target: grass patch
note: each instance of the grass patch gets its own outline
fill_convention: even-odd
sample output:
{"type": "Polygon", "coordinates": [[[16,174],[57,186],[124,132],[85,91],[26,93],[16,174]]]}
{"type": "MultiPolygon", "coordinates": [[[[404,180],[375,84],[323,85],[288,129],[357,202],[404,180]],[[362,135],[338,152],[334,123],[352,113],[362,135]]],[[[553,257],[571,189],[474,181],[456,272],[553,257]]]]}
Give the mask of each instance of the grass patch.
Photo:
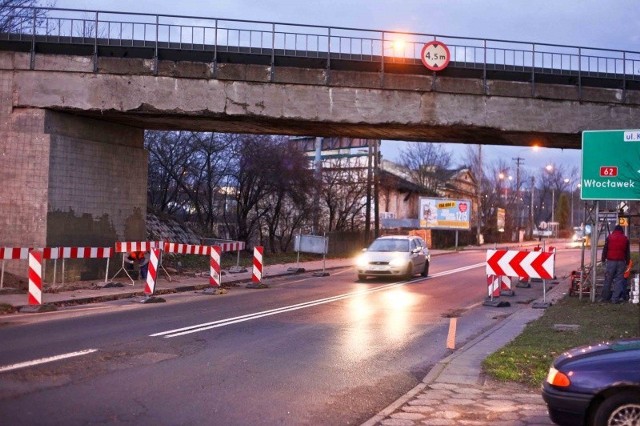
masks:
{"type": "Polygon", "coordinates": [[[15,312],[15,308],[12,305],[4,303],[0,303],[0,315],[3,314],[7,314],[15,312]]]}
{"type": "Polygon", "coordinates": [[[615,305],[602,303],[591,303],[587,298],[581,301],[574,297],[566,297],[547,309],[542,317],[527,325],[523,333],[511,342],[484,360],[483,367],[487,374],[500,381],[513,381],[532,386],[539,386],[545,379],[552,360],[566,350],[575,346],[584,345],[623,338],[640,337],[640,306],[628,303],[615,305]],[[580,328],[576,331],[558,331],[553,329],[554,324],[577,324],[580,328]]]}

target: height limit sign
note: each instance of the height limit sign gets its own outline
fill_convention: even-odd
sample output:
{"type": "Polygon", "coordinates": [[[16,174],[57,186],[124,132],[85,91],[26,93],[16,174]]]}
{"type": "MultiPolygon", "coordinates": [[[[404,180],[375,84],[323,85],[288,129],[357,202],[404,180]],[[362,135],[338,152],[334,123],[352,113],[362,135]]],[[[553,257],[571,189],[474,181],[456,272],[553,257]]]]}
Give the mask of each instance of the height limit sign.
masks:
{"type": "Polygon", "coordinates": [[[448,66],[450,59],[450,52],[447,46],[441,42],[437,41],[432,41],[425,44],[421,52],[421,60],[425,67],[433,71],[441,71],[448,66]]]}

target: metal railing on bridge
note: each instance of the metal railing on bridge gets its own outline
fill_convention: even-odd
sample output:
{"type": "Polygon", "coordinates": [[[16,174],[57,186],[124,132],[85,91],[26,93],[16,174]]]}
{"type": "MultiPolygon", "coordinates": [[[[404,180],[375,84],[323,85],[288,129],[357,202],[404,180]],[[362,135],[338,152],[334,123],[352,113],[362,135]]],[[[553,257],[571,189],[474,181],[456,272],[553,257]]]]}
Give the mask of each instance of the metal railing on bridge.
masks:
{"type": "Polygon", "coordinates": [[[519,73],[533,84],[537,75],[550,75],[575,77],[575,84],[582,85],[582,79],[595,78],[621,81],[616,87],[626,89],[628,81],[640,82],[640,52],[610,49],[491,39],[468,38],[429,34],[335,27],[201,17],[52,8],[7,8],[0,16],[0,40],[30,43],[32,55],[37,43],[79,44],[91,47],[93,54],[97,56],[101,47],[141,48],[151,50],[156,60],[160,49],[172,49],[207,53],[214,64],[222,53],[238,53],[248,55],[262,55],[274,66],[278,57],[292,57],[322,60],[321,65],[331,70],[331,61],[356,61],[374,63],[376,71],[383,72],[397,64],[421,66],[421,49],[426,42],[438,40],[448,45],[451,55],[450,67],[483,71],[484,79],[493,71],[505,71],[519,73]]]}

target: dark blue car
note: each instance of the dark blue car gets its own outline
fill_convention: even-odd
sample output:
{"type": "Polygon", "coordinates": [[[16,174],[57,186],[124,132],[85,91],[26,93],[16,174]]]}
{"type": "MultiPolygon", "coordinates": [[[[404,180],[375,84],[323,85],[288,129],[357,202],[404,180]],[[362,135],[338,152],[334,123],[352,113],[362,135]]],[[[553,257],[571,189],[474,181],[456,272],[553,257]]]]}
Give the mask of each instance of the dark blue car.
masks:
{"type": "Polygon", "coordinates": [[[551,420],[559,425],[640,425],[640,339],[630,339],[574,348],[557,357],[551,365],[547,379],[543,385],[542,395],[548,407],[551,420]]]}

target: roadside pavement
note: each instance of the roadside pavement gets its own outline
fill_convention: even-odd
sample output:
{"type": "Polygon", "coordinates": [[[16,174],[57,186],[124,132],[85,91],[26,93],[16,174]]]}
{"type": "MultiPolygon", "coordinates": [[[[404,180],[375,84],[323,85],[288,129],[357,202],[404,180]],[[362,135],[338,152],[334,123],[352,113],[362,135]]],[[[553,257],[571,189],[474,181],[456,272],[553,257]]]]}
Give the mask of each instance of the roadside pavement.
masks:
{"type": "MultiPolygon", "coordinates": [[[[472,340],[435,365],[420,384],[367,421],[361,426],[448,425],[553,425],[548,417],[546,407],[539,392],[515,383],[501,383],[484,378],[481,365],[484,359],[520,334],[528,322],[535,320],[544,314],[544,309],[534,309],[529,305],[514,311],[492,328],[472,340]]],[[[51,293],[43,293],[43,304],[56,306],[66,306],[135,297],[144,298],[144,283],[138,280],[133,286],[130,281],[120,280],[122,287],[113,287],[97,281],[89,288],[77,288],[51,293]]],[[[270,278],[293,274],[292,270],[299,267],[308,272],[325,272],[350,266],[353,259],[327,259],[296,264],[265,264],[263,272],[264,282],[268,284],[270,278]]],[[[209,288],[208,276],[188,277],[172,277],[171,281],[161,274],[156,287],[156,295],[209,288]]],[[[0,304],[9,304],[17,310],[28,308],[26,294],[11,294],[0,290],[0,304]]],[[[251,270],[237,273],[226,273],[222,278],[223,284],[239,285],[251,282],[251,270]]],[[[561,281],[547,293],[546,300],[552,303],[561,298],[568,292],[568,278],[561,281]]],[[[432,257],[456,252],[443,250],[432,250],[432,257]]],[[[476,247],[482,250],[494,247],[476,247]]]]}

